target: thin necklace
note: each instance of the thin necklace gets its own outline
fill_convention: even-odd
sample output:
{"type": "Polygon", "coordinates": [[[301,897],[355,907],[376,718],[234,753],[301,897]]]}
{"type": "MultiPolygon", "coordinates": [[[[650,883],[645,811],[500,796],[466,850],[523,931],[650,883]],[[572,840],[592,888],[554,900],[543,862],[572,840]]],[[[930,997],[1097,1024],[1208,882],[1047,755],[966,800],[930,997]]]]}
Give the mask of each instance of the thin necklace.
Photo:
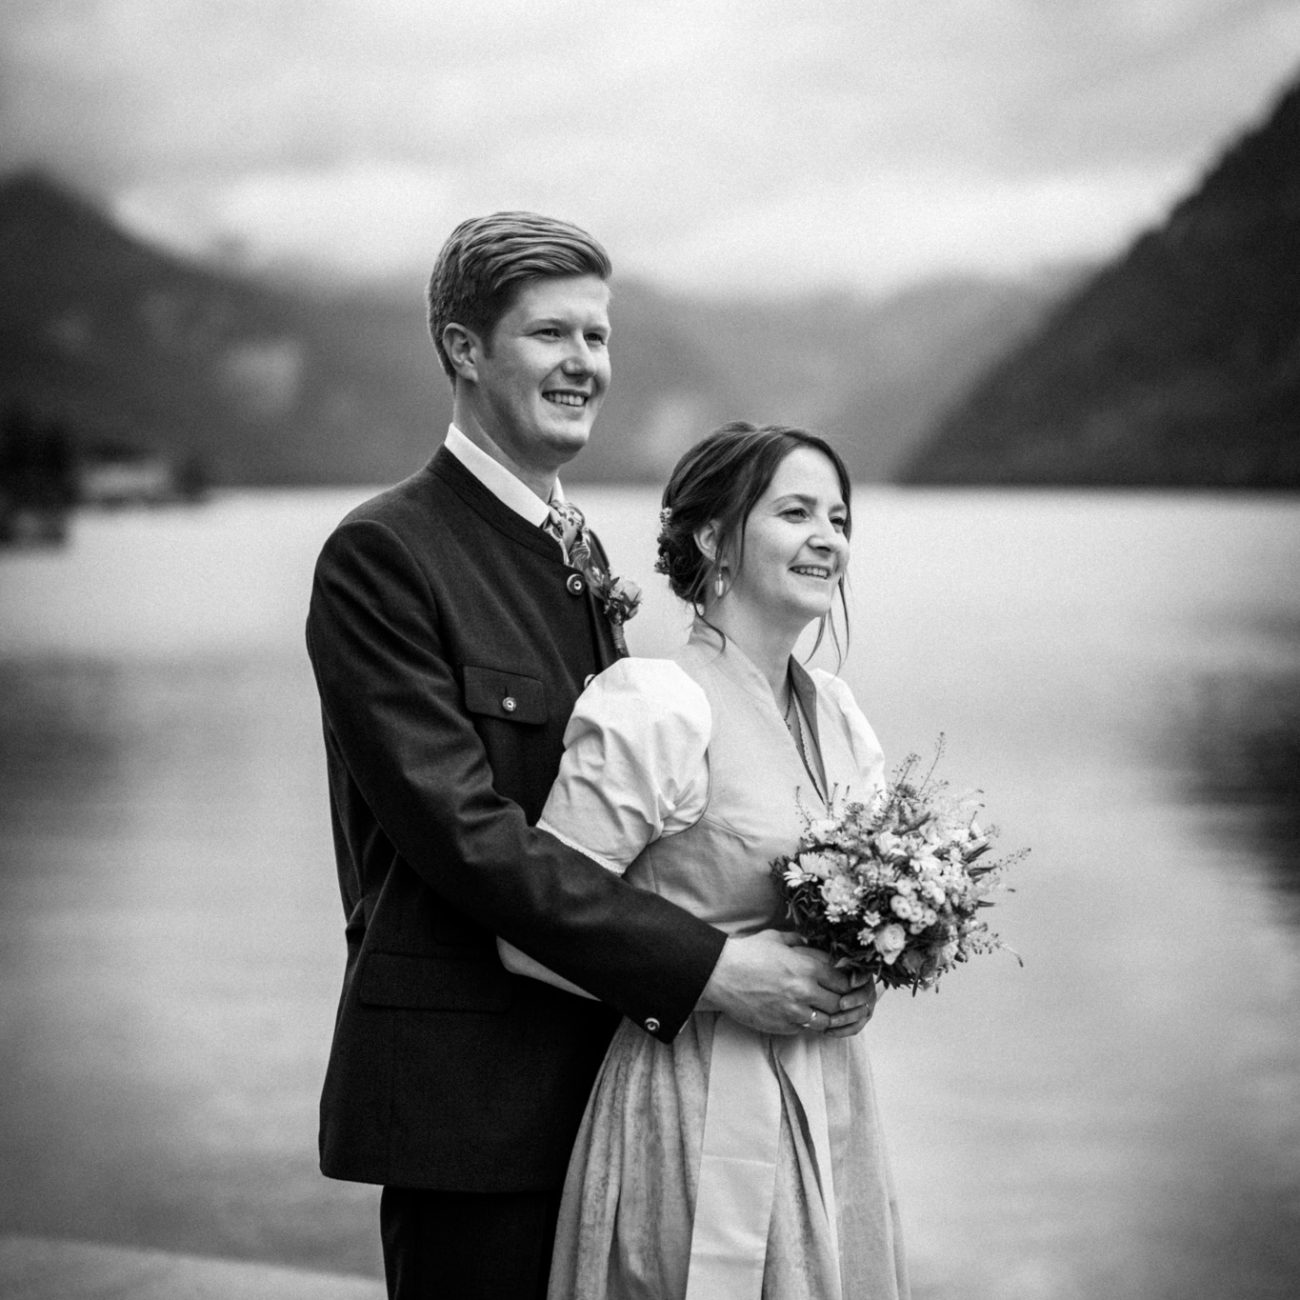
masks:
{"type": "Polygon", "coordinates": [[[802,711],[797,702],[792,683],[790,689],[790,698],[785,713],[785,723],[794,741],[803,765],[816,791],[824,800],[825,794],[822,781],[814,770],[813,765],[810,761],[806,744],[802,716],[802,711]]]}
{"type": "Polygon", "coordinates": [[[784,716],[785,724],[806,763],[806,754],[804,744],[803,731],[794,692],[791,688],[784,716]]]}

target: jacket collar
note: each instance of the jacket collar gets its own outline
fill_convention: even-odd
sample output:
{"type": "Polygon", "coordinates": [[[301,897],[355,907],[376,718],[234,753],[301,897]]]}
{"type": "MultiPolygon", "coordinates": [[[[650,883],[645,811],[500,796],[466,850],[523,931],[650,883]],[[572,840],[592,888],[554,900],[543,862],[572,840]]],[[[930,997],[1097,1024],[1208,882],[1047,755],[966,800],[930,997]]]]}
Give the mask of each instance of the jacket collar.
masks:
{"type": "Polygon", "coordinates": [[[552,536],[508,506],[443,445],[437,451],[421,472],[421,476],[436,479],[452,491],[488,525],[515,541],[553,560],[559,566],[564,567],[564,559],[552,536]]]}
{"type": "MultiPolygon", "coordinates": [[[[505,505],[520,515],[533,526],[540,527],[545,524],[549,516],[549,506],[520,479],[476,444],[453,423],[449,427],[444,445],[450,453],[505,505]]],[[[557,478],[554,499],[563,501],[564,495],[557,478]]]]}

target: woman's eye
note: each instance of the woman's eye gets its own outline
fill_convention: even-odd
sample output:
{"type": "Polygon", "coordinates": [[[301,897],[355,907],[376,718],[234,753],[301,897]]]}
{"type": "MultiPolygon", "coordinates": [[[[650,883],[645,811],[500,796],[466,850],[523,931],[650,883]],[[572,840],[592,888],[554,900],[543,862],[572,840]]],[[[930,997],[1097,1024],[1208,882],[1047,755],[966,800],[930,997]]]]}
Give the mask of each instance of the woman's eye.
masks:
{"type": "Polygon", "coordinates": [[[832,518],[831,522],[833,527],[840,531],[844,531],[847,525],[847,517],[838,516],[832,518]]]}

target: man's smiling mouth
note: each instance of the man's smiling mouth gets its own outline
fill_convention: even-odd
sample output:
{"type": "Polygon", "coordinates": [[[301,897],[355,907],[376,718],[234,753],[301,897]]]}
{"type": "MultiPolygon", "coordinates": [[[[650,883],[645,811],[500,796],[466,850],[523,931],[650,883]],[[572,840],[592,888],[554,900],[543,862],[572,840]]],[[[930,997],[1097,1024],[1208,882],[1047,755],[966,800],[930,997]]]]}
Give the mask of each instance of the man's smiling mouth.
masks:
{"type": "Polygon", "coordinates": [[[560,405],[574,407],[583,407],[589,402],[589,394],[564,391],[550,391],[543,394],[545,400],[560,405]]]}

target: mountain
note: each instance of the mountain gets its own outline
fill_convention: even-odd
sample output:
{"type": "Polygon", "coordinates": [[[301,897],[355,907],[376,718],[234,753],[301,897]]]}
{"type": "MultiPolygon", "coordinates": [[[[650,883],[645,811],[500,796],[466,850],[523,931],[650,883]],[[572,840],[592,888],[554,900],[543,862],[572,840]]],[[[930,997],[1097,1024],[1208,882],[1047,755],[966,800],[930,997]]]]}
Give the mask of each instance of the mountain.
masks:
{"type": "MultiPolygon", "coordinates": [[[[0,183],[0,413],[18,406],[69,431],[77,444],[133,444],[198,464],[218,484],[378,483],[396,480],[424,462],[450,417],[449,391],[427,339],[421,285],[333,293],[308,284],[271,283],[167,254],[118,229],[96,206],[39,173],[27,172],[0,183]]],[[[680,452],[717,423],[736,418],[801,424],[833,435],[858,479],[887,479],[941,402],[1038,321],[1062,290],[1059,283],[938,282],[877,302],[847,296],[767,301],[704,301],[617,279],[613,309],[615,379],[594,440],[570,476],[576,479],[663,481],[680,452]]]]}
{"type": "Polygon", "coordinates": [[[118,441],[153,447],[179,457],[200,459],[215,482],[272,484],[372,481],[397,477],[422,462],[437,384],[422,339],[422,308],[417,291],[408,304],[354,297],[344,301],[273,288],[171,257],[119,231],[94,207],[38,173],[23,173],[0,185],[0,404],[19,402],[69,427],[79,442],[118,441]]]}
{"type": "Polygon", "coordinates": [[[1235,143],[1166,220],[1057,307],[1040,330],[994,365],[941,420],[900,475],[910,483],[1300,488],[1300,83],[1283,93],[1265,122],[1235,143]]]}
{"type": "Polygon", "coordinates": [[[1039,322],[1069,280],[1064,273],[1027,283],[956,279],[928,281],[881,300],[825,295],[779,300],[704,301],[658,297],[643,289],[629,302],[621,290],[616,294],[617,381],[611,401],[626,401],[630,412],[656,412],[647,422],[646,442],[657,454],[660,478],[688,443],[721,419],[786,423],[815,429],[832,437],[858,481],[887,481],[946,400],[1039,322]],[[667,341],[661,325],[672,321],[671,338],[686,345],[691,367],[689,377],[675,365],[643,365],[667,341]],[[674,379],[665,399],[657,383],[666,373],[674,379]]]}
{"type": "Polygon", "coordinates": [[[859,477],[871,480],[891,480],[943,410],[985,370],[1040,325],[1047,313],[1080,276],[1079,268],[1063,267],[1041,272],[1032,279],[1012,282],[969,278],[935,280],[916,285],[880,303],[862,323],[855,338],[850,383],[822,423],[843,445],[855,447],[859,477]]]}

